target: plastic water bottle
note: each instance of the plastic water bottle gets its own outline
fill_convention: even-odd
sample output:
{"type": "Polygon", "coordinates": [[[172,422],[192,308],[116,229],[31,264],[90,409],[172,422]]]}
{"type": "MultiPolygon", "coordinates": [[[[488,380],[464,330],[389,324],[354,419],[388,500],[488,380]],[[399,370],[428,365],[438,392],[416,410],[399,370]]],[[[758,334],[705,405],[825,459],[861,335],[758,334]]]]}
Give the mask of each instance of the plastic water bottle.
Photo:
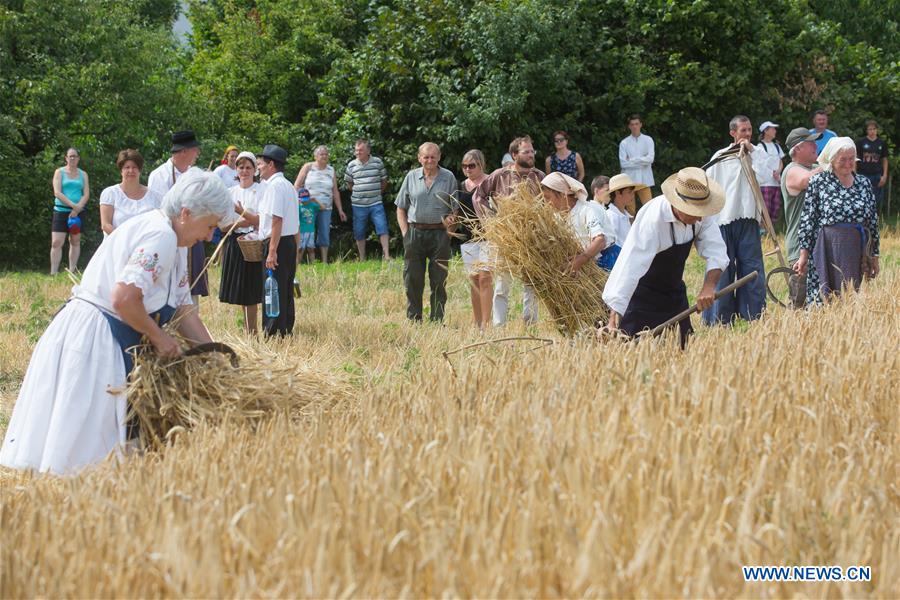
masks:
{"type": "Polygon", "coordinates": [[[267,269],[267,277],[264,284],[264,303],[265,315],[270,318],[274,318],[278,317],[280,313],[279,294],[278,284],[273,275],[273,270],[267,269]]]}

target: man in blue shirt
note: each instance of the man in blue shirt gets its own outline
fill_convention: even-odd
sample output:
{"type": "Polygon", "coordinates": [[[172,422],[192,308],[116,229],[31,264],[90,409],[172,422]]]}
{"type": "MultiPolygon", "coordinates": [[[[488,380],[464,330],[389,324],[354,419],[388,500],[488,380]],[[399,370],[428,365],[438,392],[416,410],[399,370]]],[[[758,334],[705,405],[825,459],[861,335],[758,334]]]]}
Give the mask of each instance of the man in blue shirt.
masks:
{"type": "Polygon", "coordinates": [[[835,132],[827,128],[829,119],[827,112],[823,109],[819,109],[814,113],[813,120],[814,127],[809,130],[809,134],[817,133],[822,134],[821,137],[816,140],[817,154],[821,154],[828,140],[838,135],[835,132]]]}

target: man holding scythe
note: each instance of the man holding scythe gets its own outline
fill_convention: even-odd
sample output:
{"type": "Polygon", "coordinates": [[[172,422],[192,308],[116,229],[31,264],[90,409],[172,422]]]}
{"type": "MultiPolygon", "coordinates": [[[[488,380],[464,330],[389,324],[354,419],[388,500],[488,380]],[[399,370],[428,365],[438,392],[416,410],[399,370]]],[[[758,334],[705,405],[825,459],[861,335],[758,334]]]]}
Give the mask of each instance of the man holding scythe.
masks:
{"type": "MultiPolygon", "coordinates": [[[[662,185],[662,194],[643,206],[638,213],[604,289],[603,299],[610,308],[609,329],[620,329],[630,337],[645,329],[654,329],[688,308],[688,300],[683,275],[686,262],[692,246],[696,246],[699,253],[707,262],[705,279],[697,298],[697,308],[701,310],[712,306],[718,282],[729,261],[716,216],[725,203],[725,191],[700,168],[687,167],[672,175],[662,185]]],[[[682,349],[693,330],[689,318],[678,322],[682,349]]]]}

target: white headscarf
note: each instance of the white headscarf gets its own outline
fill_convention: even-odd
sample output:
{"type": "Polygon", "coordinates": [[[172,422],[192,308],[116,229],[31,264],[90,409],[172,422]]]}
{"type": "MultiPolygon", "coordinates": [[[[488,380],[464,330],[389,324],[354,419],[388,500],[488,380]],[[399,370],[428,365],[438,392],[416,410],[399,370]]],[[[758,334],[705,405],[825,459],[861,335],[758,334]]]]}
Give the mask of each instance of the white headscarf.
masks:
{"type": "Polygon", "coordinates": [[[565,195],[573,195],[579,200],[585,200],[588,196],[587,190],[583,184],[575,179],[569,176],[559,172],[554,172],[542,178],[541,185],[565,195]]]}
{"type": "Polygon", "coordinates": [[[817,163],[829,172],[833,170],[832,163],[838,154],[846,150],[851,149],[856,153],[856,143],[849,137],[834,137],[829,139],[817,159],[817,163]]]}

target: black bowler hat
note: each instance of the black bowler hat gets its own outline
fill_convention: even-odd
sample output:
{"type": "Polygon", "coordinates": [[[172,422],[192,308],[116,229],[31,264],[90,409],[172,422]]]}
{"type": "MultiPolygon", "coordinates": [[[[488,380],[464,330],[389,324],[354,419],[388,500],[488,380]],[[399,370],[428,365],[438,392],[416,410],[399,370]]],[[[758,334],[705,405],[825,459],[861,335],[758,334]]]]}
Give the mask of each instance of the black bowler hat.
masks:
{"type": "Polygon", "coordinates": [[[287,152],[279,146],[274,144],[267,144],[258,156],[269,159],[282,164],[286,163],[287,157],[287,152]]]}
{"type": "Polygon", "coordinates": [[[196,138],[195,133],[191,130],[185,130],[183,131],[179,131],[172,133],[171,140],[172,138],[172,146],[171,151],[172,153],[189,148],[197,147],[200,146],[200,142],[196,138]]]}

